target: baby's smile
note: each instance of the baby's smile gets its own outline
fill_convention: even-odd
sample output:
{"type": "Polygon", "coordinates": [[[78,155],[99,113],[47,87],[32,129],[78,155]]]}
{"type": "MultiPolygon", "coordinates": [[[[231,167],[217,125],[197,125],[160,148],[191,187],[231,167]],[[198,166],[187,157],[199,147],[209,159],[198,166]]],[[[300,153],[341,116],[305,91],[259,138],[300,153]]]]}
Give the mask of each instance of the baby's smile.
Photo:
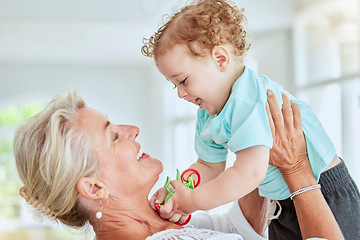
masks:
{"type": "Polygon", "coordinates": [[[184,99],[189,102],[194,104],[200,107],[201,109],[202,107],[202,99],[201,98],[197,98],[192,100],[190,100],[185,97],[184,99]]]}

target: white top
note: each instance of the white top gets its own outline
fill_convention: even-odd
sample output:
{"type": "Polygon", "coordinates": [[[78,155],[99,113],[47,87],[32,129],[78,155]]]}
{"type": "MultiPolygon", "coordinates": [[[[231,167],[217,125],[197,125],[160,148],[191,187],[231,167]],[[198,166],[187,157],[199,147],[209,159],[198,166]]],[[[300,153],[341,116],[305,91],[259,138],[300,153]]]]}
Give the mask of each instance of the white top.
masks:
{"type": "Polygon", "coordinates": [[[159,232],[145,239],[147,240],[181,240],[194,239],[201,240],[203,239],[214,240],[264,240],[268,238],[262,237],[256,233],[247,221],[240,208],[237,201],[236,201],[230,209],[225,214],[210,214],[206,212],[200,212],[193,214],[191,222],[181,229],[170,229],[159,232]]]}

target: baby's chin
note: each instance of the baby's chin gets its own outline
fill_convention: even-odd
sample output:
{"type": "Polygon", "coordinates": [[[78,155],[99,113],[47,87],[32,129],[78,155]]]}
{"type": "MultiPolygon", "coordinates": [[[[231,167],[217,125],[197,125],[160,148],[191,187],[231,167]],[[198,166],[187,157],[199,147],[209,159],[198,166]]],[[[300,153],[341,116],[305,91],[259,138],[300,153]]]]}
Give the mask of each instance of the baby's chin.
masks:
{"type": "Polygon", "coordinates": [[[210,115],[216,115],[219,113],[217,111],[213,109],[209,109],[205,107],[206,108],[202,108],[210,115]]]}

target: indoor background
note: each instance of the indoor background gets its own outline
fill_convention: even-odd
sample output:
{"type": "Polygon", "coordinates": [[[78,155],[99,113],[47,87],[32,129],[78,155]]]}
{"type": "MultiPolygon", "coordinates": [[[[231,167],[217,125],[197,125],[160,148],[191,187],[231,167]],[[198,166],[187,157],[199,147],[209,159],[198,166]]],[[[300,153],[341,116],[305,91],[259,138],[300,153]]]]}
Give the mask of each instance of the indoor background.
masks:
{"type": "MultiPolygon", "coordinates": [[[[183,170],[196,160],[193,144],[196,108],[177,97],[177,92],[158,72],[153,61],[141,55],[142,39],[151,35],[160,25],[164,14],[171,14],[185,4],[185,0],[135,0],[131,1],[117,0],[0,0],[0,239],[85,239],[81,233],[74,234],[51,222],[39,223],[33,220],[24,202],[18,195],[18,190],[21,185],[16,173],[12,152],[12,137],[17,125],[43,107],[57,93],[66,94],[66,89],[78,89],[88,105],[107,114],[112,122],[135,125],[140,128],[139,141],[144,151],[163,161],[164,169],[156,189],[164,184],[166,176],[175,177],[176,168],[183,170]]],[[[358,150],[360,146],[360,43],[359,0],[235,0],[238,6],[245,9],[252,46],[245,63],[280,83],[295,96],[309,102],[336,146],[338,154],[344,159],[356,182],[360,185],[360,159],[358,150]]],[[[229,154],[229,165],[233,160],[233,154],[229,154]]]]}

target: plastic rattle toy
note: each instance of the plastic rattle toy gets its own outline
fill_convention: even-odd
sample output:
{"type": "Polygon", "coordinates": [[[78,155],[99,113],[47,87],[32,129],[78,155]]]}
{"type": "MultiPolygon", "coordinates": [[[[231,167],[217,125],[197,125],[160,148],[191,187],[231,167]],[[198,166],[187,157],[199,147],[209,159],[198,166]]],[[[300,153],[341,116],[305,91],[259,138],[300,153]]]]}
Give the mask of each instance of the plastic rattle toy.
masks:
{"type": "MultiPolygon", "coordinates": [[[[180,173],[178,169],[177,170],[177,175],[176,179],[183,183],[183,185],[184,185],[189,188],[192,189],[196,188],[199,185],[200,181],[200,175],[198,171],[190,168],[191,169],[186,169],[180,176],[180,173]],[[192,176],[194,173],[197,177],[197,181],[196,184],[193,176],[192,176]],[[191,172],[187,178],[185,179],[184,175],[188,172],[191,172]]],[[[165,184],[164,187],[167,191],[168,193],[165,199],[163,204],[166,204],[167,202],[170,198],[170,197],[176,192],[169,187],[171,181],[169,175],[165,184]]],[[[178,223],[177,224],[181,226],[185,225],[189,222],[191,218],[191,214],[190,214],[186,221],[183,223],[182,224],[178,223]]],[[[159,203],[160,204],[155,204],[156,209],[157,209],[159,213],[160,211],[161,204],[159,203]]]]}

